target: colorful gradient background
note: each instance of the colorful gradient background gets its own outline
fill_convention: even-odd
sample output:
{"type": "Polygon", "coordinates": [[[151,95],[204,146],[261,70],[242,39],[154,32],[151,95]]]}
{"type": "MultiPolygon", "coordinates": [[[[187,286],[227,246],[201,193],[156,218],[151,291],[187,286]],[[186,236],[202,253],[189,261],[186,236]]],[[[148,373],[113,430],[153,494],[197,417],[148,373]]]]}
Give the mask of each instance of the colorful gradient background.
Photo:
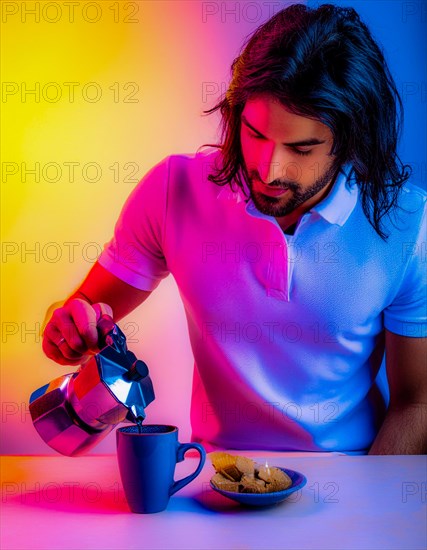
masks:
{"type": "MultiPolygon", "coordinates": [[[[32,391],[54,378],[74,369],[59,366],[46,358],[42,353],[40,331],[48,305],[65,298],[81,281],[110,237],[121,206],[133,187],[150,167],[168,154],[194,152],[200,145],[217,140],[217,116],[202,117],[203,110],[212,107],[226,88],[232,62],[246,36],[283,6],[286,2],[114,1],[80,2],[72,16],[65,2],[2,2],[2,128],[2,273],[1,454],[53,454],[34,431],[28,411],[28,400],[32,391]],[[39,98],[30,92],[39,86],[39,98]],[[70,163],[74,163],[75,174],[71,178],[70,163]],[[69,92],[74,85],[74,99],[69,92]]],[[[120,323],[131,349],[149,365],[158,399],[148,409],[147,421],[179,425],[181,442],[190,439],[189,412],[191,390],[192,358],[183,310],[173,278],[167,278],[149,300],[120,323]]],[[[380,1],[335,2],[356,7],[383,45],[404,100],[407,119],[401,149],[403,159],[414,167],[414,182],[426,188],[426,101],[425,40],[422,36],[426,21],[425,2],[380,1]]],[[[111,435],[93,453],[114,453],[114,439],[111,435]]]]}

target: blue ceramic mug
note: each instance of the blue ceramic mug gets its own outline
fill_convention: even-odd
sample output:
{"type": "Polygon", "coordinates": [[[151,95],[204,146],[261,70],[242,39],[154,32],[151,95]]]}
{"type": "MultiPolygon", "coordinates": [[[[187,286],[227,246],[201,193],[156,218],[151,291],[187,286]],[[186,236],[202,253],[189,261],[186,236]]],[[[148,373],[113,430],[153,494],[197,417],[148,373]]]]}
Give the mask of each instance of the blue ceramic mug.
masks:
{"type": "Polygon", "coordinates": [[[181,444],[178,440],[178,427],[166,425],[143,425],[124,427],[116,430],[117,452],[120,474],[127,501],[132,511],[136,513],[153,513],[165,510],[172,495],[197,477],[201,471],[205,461],[206,455],[204,448],[200,444],[192,443],[181,444]],[[201,456],[195,472],[180,480],[174,481],[175,464],[184,460],[184,454],[190,449],[196,449],[201,456]]]}

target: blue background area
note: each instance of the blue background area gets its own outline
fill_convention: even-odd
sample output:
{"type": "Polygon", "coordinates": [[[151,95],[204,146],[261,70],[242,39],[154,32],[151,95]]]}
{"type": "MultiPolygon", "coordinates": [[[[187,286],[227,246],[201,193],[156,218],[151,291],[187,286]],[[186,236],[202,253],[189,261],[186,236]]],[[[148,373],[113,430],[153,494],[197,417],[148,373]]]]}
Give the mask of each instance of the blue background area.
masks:
{"type": "MultiPolygon", "coordinates": [[[[374,38],[382,48],[403,103],[404,115],[404,123],[398,152],[402,161],[412,167],[411,182],[427,190],[427,31],[427,4],[426,0],[418,1],[380,0],[365,0],[318,2],[308,0],[306,4],[310,7],[316,7],[325,3],[354,8],[369,28],[374,38]]],[[[384,360],[376,381],[388,403],[389,394],[384,360]]]]}
{"type": "Polygon", "coordinates": [[[316,7],[325,3],[354,8],[371,31],[375,39],[382,48],[402,99],[404,110],[404,125],[399,150],[399,155],[405,164],[410,164],[413,170],[411,182],[427,190],[427,29],[427,0],[416,1],[396,0],[365,0],[318,2],[307,0],[308,7],[316,7]]]}

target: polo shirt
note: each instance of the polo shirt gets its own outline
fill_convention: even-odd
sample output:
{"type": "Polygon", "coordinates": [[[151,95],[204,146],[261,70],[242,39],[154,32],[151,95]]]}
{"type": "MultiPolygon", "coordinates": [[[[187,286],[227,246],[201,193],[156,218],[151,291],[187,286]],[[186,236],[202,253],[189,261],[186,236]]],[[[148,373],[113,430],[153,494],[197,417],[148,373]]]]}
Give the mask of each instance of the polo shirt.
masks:
{"type": "Polygon", "coordinates": [[[116,225],[113,238],[106,244],[98,262],[118,278],[139,289],[151,291],[170,273],[175,278],[185,310],[194,360],[191,418],[193,440],[201,442],[208,448],[367,452],[384,418],[386,404],[375,382],[384,354],[384,328],[405,336],[419,337],[427,334],[426,295],[426,193],[411,183],[404,186],[399,205],[382,222],[389,239],[385,241],[374,231],[363,211],[359,192],[349,165],[343,166],[327,196],[301,217],[293,235],[284,234],[275,218],[261,213],[241,189],[215,185],[206,176],[223,161],[220,150],[210,148],[191,155],[172,155],[152,168],[128,197],[116,225]]]}

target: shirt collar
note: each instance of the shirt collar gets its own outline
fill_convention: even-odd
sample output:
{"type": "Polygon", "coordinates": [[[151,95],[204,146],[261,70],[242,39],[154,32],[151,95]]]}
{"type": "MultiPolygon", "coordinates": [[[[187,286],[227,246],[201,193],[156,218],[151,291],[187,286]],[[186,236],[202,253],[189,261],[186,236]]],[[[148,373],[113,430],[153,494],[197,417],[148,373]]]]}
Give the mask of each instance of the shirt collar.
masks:
{"type": "Polygon", "coordinates": [[[327,221],[332,224],[343,226],[353,211],[356,205],[358,197],[358,187],[352,177],[353,170],[351,164],[346,164],[342,166],[335,182],[327,196],[320,202],[314,206],[311,210],[316,212],[327,221]]]}
{"type": "MultiPolygon", "coordinates": [[[[358,187],[352,179],[352,167],[349,163],[342,166],[335,182],[327,196],[310,210],[315,211],[329,223],[343,226],[353,211],[357,202],[358,194],[358,187]]],[[[241,188],[236,185],[232,188],[228,185],[221,188],[217,195],[217,199],[234,201],[238,204],[242,202],[247,202],[247,209],[251,210],[253,214],[257,214],[256,208],[253,204],[252,200],[248,199],[249,193],[247,189],[246,183],[243,178],[243,184],[247,192],[247,196],[241,188]]],[[[271,217],[263,214],[259,213],[261,217],[271,217]]]]}

